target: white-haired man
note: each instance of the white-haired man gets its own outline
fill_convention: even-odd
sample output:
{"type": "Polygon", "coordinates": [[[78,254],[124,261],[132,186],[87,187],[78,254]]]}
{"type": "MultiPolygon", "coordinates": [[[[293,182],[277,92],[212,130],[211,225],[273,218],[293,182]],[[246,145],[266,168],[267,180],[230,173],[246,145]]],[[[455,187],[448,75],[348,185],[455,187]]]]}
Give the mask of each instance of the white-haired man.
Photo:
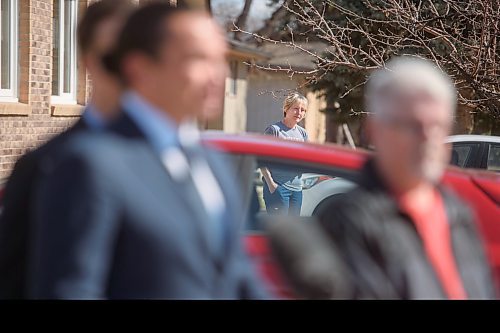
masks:
{"type": "Polygon", "coordinates": [[[438,184],[450,157],[449,148],[444,144],[444,140],[451,130],[457,95],[449,77],[429,62],[415,57],[398,57],[387,63],[386,67],[374,72],[367,83],[366,92],[366,106],[370,114],[367,123],[367,134],[375,147],[376,155],[366,163],[361,173],[359,187],[333,203],[320,213],[320,223],[337,247],[339,256],[346,262],[353,287],[352,298],[393,298],[398,299],[433,298],[461,299],[494,297],[494,290],[489,267],[470,212],[456,197],[438,184]]]}

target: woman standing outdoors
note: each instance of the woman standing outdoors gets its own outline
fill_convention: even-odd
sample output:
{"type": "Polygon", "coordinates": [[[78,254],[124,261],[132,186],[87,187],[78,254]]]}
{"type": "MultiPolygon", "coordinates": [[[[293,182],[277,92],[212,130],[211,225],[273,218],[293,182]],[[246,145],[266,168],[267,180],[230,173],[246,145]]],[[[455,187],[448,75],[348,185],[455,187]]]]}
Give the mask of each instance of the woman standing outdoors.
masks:
{"type": "MultiPolygon", "coordinates": [[[[279,169],[275,168],[271,169],[264,167],[260,169],[264,177],[264,187],[263,192],[266,209],[269,214],[277,214],[300,215],[302,200],[302,182],[301,178],[302,174],[292,170],[279,169]]],[[[264,134],[272,135],[284,139],[304,142],[308,140],[308,135],[305,129],[297,124],[304,119],[307,111],[308,101],[306,97],[296,92],[288,95],[284,101],[283,106],[283,119],[267,127],[264,134]]]]}

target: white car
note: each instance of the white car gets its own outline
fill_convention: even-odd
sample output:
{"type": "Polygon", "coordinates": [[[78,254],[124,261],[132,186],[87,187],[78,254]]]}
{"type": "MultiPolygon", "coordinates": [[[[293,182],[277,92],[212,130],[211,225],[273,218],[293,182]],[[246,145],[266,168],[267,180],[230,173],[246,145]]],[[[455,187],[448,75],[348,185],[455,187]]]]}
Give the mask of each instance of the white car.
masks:
{"type": "Polygon", "coordinates": [[[455,135],[447,138],[446,142],[452,144],[452,153],[451,164],[464,168],[468,168],[485,169],[498,172],[500,171],[500,136],[472,135],[455,135]]]}
{"type": "Polygon", "coordinates": [[[302,176],[303,186],[303,195],[301,211],[301,216],[310,216],[315,215],[322,204],[325,204],[327,201],[334,200],[336,196],[348,192],[356,186],[354,182],[338,177],[333,177],[325,175],[308,173],[304,173],[302,176]]]}
{"type": "MultiPolygon", "coordinates": [[[[500,137],[496,136],[461,135],[447,137],[446,143],[451,143],[453,151],[450,163],[457,166],[465,168],[477,168],[500,172],[500,137]]],[[[327,204],[355,187],[356,183],[351,180],[324,174],[314,173],[303,173],[301,178],[303,183],[303,195],[301,211],[301,216],[308,216],[315,215],[320,210],[322,205],[327,204]]],[[[257,169],[254,183],[256,186],[260,201],[261,213],[265,213],[265,205],[262,195],[262,176],[257,169]]]]}
{"type": "MultiPolygon", "coordinates": [[[[485,169],[493,171],[500,172],[500,137],[496,136],[474,135],[455,135],[447,138],[446,143],[452,143],[452,156],[450,164],[464,168],[470,168],[485,169]]],[[[301,215],[306,216],[314,215],[320,208],[320,206],[330,200],[334,200],[336,196],[349,191],[357,185],[353,182],[337,177],[331,177],[319,174],[304,173],[302,177],[303,183],[303,199],[301,215]]]]}

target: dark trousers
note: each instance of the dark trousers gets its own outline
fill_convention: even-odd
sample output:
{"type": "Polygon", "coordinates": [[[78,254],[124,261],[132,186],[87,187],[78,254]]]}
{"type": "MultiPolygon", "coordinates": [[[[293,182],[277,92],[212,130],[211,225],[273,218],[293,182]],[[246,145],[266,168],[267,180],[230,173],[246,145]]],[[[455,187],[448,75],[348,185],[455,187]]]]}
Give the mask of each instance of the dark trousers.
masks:
{"type": "Polygon", "coordinates": [[[263,195],[266,206],[267,213],[269,214],[292,215],[299,216],[301,208],[302,202],[302,191],[292,191],[285,188],[281,185],[279,185],[275,192],[271,194],[266,182],[264,182],[263,191],[263,195]]]}

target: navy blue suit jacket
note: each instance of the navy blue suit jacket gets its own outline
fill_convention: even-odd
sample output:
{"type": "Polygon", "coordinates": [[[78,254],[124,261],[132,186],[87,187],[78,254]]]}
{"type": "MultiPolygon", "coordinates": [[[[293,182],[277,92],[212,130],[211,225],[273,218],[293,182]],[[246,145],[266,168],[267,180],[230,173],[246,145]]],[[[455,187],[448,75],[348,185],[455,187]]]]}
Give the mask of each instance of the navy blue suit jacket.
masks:
{"type": "Polygon", "coordinates": [[[53,151],[57,151],[61,144],[76,133],[87,130],[87,126],[83,120],[79,120],[75,125],[38,148],[26,154],[19,159],[14,168],[7,183],[1,204],[2,210],[0,217],[0,299],[17,299],[26,297],[26,288],[25,283],[29,224],[32,217],[31,205],[34,191],[36,186],[42,159],[53,151]]]}
{"type": "Polygon", "coordinates": [[[265,298],[267,295],[242,247],[241,220],[244,216],[235,179],[232,171],[222,157],[206,149],[205,156],[222,188],[232,221],[229,225],[229,239],[223,257],[213,257],[208,249],[206,230],[207,217],[201,202],[193,193],[194,187],[189,184],[180,184],[172,179],[156,153],[133,122],[124,114],[111,128],[112,134],[86,133],[72,137],[58,153],[45,161],[44,178],[38,190],[35,225],[30,250],[29,297],[38,298],[197,299],[265,298]]]}

